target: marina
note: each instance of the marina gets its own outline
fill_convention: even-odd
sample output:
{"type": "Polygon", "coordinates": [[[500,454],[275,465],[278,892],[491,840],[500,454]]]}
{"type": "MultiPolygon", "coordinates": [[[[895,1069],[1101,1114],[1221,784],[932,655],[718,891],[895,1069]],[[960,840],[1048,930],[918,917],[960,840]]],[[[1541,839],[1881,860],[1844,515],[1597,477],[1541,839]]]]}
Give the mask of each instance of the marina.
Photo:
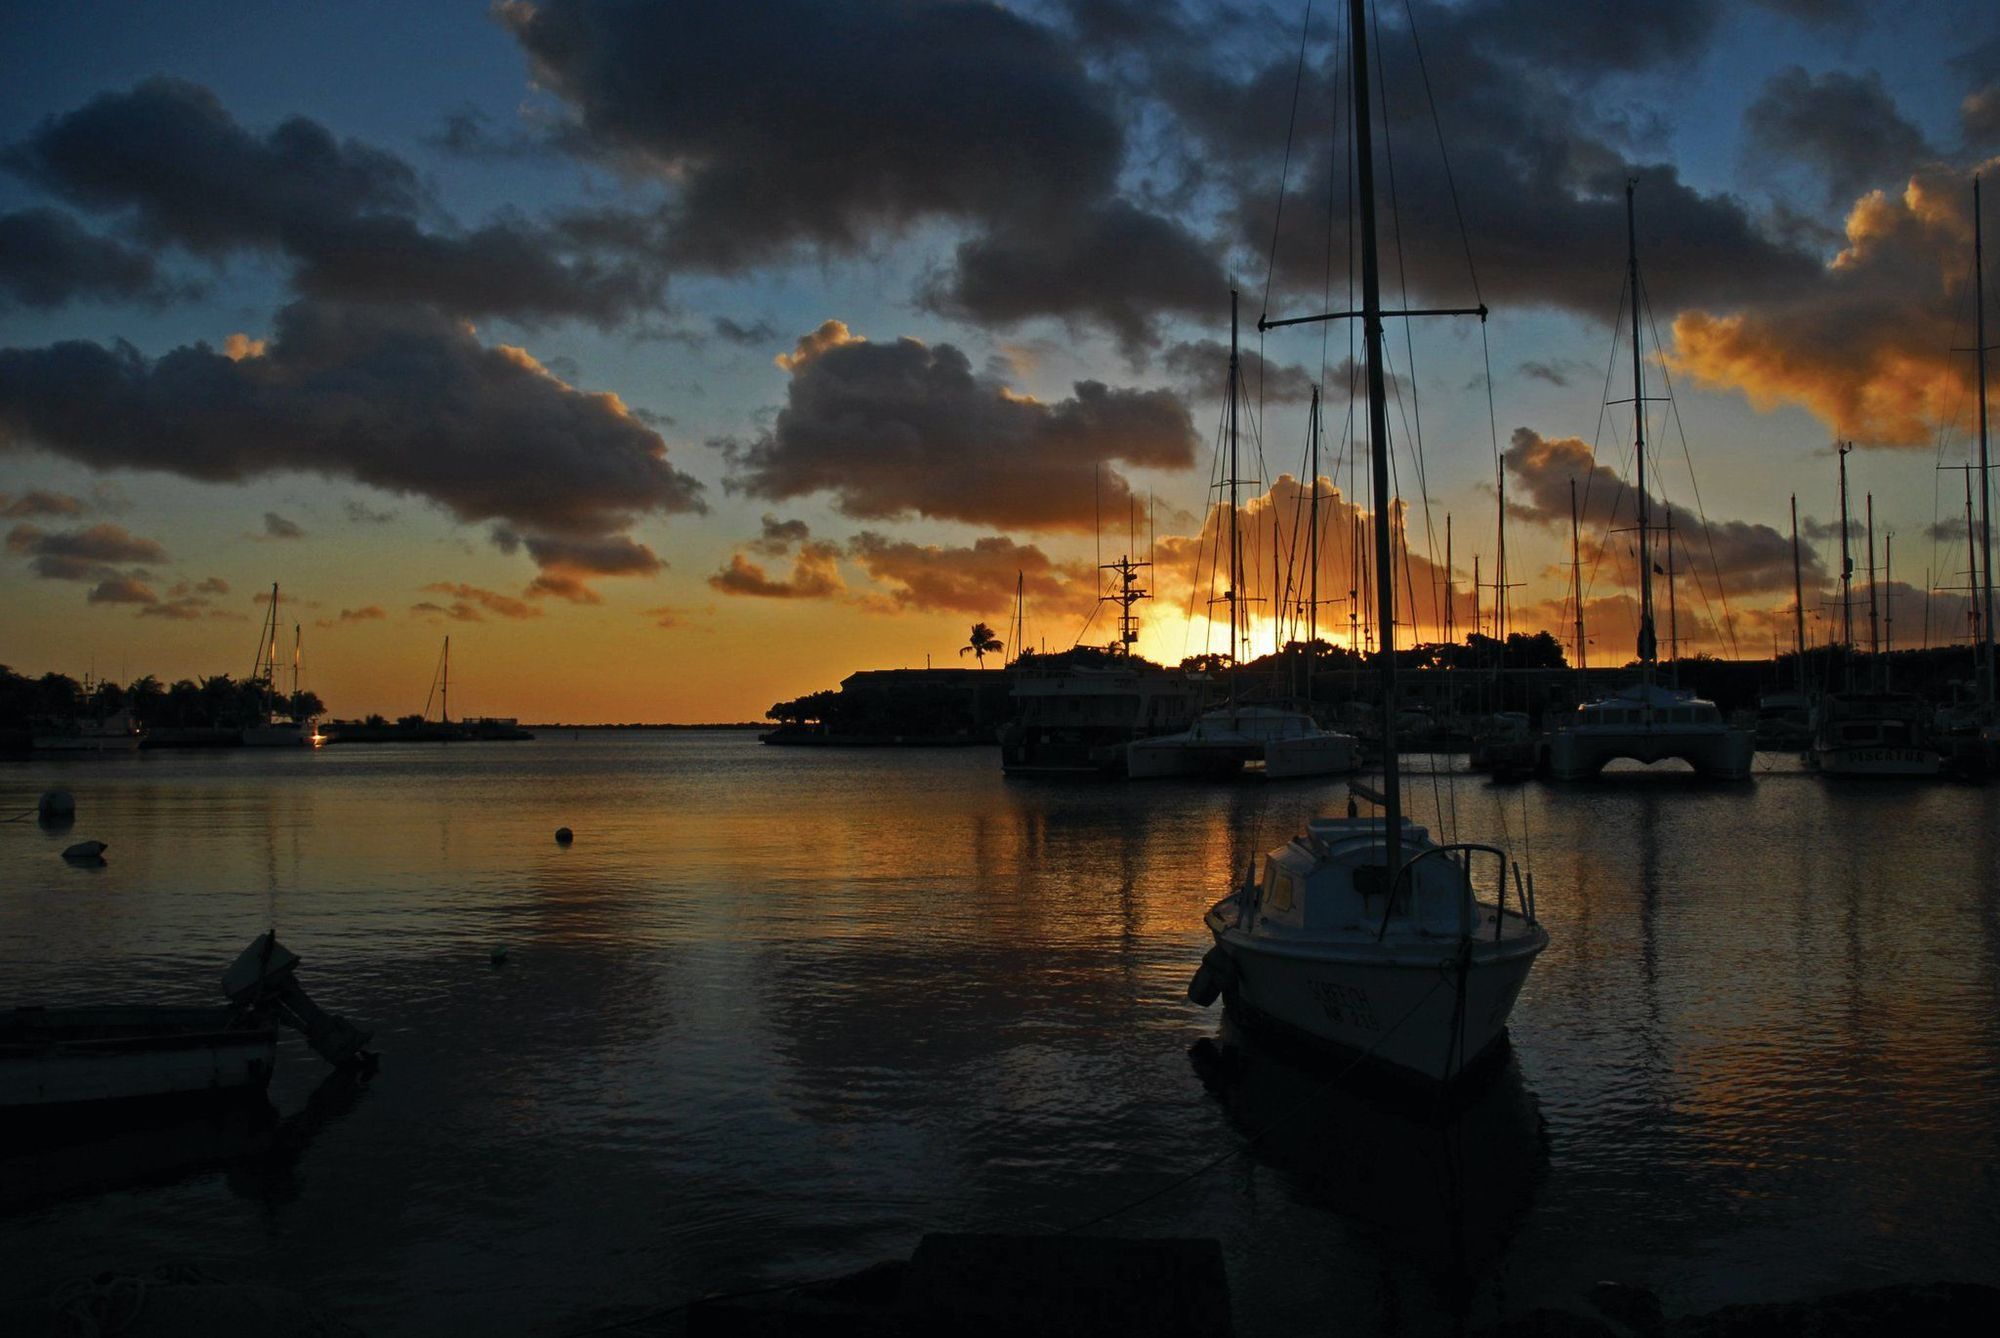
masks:
{"type": "MultiPolygon", "coordinates": [[[[218,968],[270,923],[308,961],[312,996],[369,1021],[382,1065],[281,1176],[213,1160],[214,1138],[188,1136],[190,1163],[119,1181],[109,1154],[92,1179],[0,1214],[12,1293],[121,1261],[190,1256],[320,1298],[364,1332],[568,1332],[723,1291],[824,1277],[907,1255],[927,1231],[1056,1231],[1158,1193],[1093,1232],[1220,1239],[1239,1334],[1293,1334],[1339,1312],[1370,1328],[1480,1327],[1543,1305],[1574,1308],[1605,1278],[1653,1289],[1671,1315],[1937,1277],[1997,1285],[1992,1180],[1967,1171],[2000,1155],[2000,1053],[1991,1006],[2000,981],[2000,788],[1900,782],[1832,788],[1785,754],[1760,754],[1755,785],[1715,787],[1639,772],[1600,787],[1502,786],[1411,758],[1410,817],[1445,841],[1511,831],[1551,936],[1509,1017],[1510,1049],[1458,1132],[1269,1044],[1210,1071],[1197,1043],[1242,1055],[1229,1021],[1187,999],[1188,977],[1211,944],[1202,914],[1262,854],[1346,805],[1344,779],[1245,788],[1165,781],[1139,789],[1002,776],[991,750],[771,750],[747,732],[567,732],[500,750],[322,750],[310,759],[248,750],[12,764],[3,773],[13,807],[58,784],[77,795],[74,828],[0,827],[0,972],[14,997],[207,1003],[218,968]],[[84,833],[112,842],[104,868],[66,867],[56,849],[84,833]],[[1426,1170],[1460,1138],[1467,1152],[1459,1181],[1426,1170]]],[[[283,1117],[304,1110],[326,1066],[284,1038],[268,1099],[283,1117]]]]}

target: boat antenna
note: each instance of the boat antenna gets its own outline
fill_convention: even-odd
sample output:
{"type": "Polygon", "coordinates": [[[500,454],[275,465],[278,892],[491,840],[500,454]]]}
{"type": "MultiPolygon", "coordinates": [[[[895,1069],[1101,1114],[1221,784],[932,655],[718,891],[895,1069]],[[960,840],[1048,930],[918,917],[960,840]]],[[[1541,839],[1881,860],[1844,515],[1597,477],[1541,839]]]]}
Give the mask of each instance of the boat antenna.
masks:
{"type": "Polygon", "coordinates": [[[1308,711],[1312,705],[1318,640],[1317,623],[1320,520],[1319,515],[1320,491],[1320,388],[1316,383],[1312,388],[1309,415],[1310,460],[1309,470],[1312,480],[1312,493],[1310,507],[1308,554],[1309,577],[1307,658],[1305,674],[1305,691],[1308,711]]]}
{"type": "Polygon", "coordinates": [[[1842,651],[1843,678],[1850,690],[1852,685],[1853,617],[1852,610],[1851,583],[1853,564],[1850,549],[1848,492],[1845,457],[1853,449],[1851,443],[1837,443],[1839,487],[1841,554],[1842,651]]]}
{"type": "Polygon", "coordinates": [[[1628,278],[1631,294],[1633,397],[1635,416],[1635,448],[1641,608],[1637,647],[1646,694],[1645,708],[1649,713],[1657,650],[1653,605],[1648,498],[1645,469],[1645,399],[1639,313],[1640,300],[1639,273],[1636,245],[1635,200],[1636,180],[1627,180],[1628,278]]]}

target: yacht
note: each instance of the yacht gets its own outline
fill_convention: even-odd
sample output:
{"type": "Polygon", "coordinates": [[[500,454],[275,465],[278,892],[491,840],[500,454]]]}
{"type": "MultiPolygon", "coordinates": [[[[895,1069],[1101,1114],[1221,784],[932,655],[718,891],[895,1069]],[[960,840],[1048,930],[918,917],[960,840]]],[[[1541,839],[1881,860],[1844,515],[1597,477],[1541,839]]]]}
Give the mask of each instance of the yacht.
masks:
{"type": "MultiPolygon", "coordinates": [[[[1516,905],[1507,907],[1507,854],[1495,846],[1437,842],[1403,815],[1397,736],[1396,606],[1381,296],[1377,247],[1366,10],[1362,0],[1350,0],[1349,57],[1361,279],[1361,311],[1259,323],[1259,327],[1361,316],[1366,353],[1367,419],[1373,470],[1373,527],[1382,647],[1376,658],[1383,708],[1383,787],[1378,794],[1350,781],[1350,794],[1380,805],[1380,816],[1321,819],[1264,858],[1262,868],[1214,904],[1203,919],[1214,940],[1189,986],[1191,1000],[1206,1007],[1220,997],[1236,1015],[1355,1054],[1351,1067],[1367,1061],[1433,1084],[1453,1083],[1501,1050],[1506,1024],[1535,959],[1550,939],[1535,917],[1530,881],[1516,883],[1516,905]],[[1475,864],[1492,872],[1494,900],[1480,901],[1474,883],[1475,864]]],[[[1430,314],[1486,316],[1485,306],[1430,314]]]]}
{"type": "Polygon", "coordinates": [[[1662,687],[1648,681],[1626,687],[1607,697],[1582,704],[1550,732],[1546,746],[1548,773],[1554,779],[1568,781],[1595,778],[1612,759],[1627,758],[1648,764],[1671,758],[1687,762],[1699,775],[1719,779],[1741,779],[1751,774],[1755,743],[1750,731],[1730,726],[1714,703],[1683,690],[1662,687]]]}
{"type": "Polygon", "coordinates": [[[1831,693],[1820,703],[1809,760],[1821,771],[1831,775],[1890,777],[1927,777],[1939,775],[1943,758],[1929,740],[1925,728],[1926,705],[1914,695],[1888,692],[1831,693]]]}
{"type": "Polygon", "coordinates": [[[1017,669],[1014,687],[1015,718],[999,731],[1003,770],[1010,775],[1120,776],[1126,771],[1128,746],[1134,739],[1185,730],[1197,717],[1208,686],[1203,678],[1128,659],[1099,666],[1070,665],[1051,673],[1017,669]]]}
{"type": "Polygon", "coordinates": [[[1323,730],[1308,712],[1274,706],[1245,704],[1205,712],[1187,731],[1137,740],[1126,747],[1126,771],[1131,779],[1232,775],[1251,767],[1270,779],[1346,774],[1355,770],[1359,762],[1359,745],[1354,736],[1323,730]]]}

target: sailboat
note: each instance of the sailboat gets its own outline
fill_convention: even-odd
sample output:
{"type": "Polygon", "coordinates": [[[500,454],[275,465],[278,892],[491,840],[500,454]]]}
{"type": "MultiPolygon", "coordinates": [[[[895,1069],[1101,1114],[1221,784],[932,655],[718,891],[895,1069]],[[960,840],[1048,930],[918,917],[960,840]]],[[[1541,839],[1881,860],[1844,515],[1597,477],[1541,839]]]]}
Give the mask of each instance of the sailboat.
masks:
{"type": "Polygon", "coordinates": [[[311,742],[311,732],[306,724],[279,710],[280,701],[276,687],[280,609],[279,586],[274,582],[265,620],[260,631],[258,657],[250,682],[262,686],[261,705],[258,714],[245,724],[240,733],[242,745],[246,747],[305,747],[311,742]]]}
{"type": "MultiPolygon", "coordinates": [[[[1354,736],[1323,729],[1309,712],[1277,704],[1240,702],[1237,693],[1243,576],[1238,497],[1238,395],[1241,378],[1237,294],[1232,290],[1228,399],[1230,572],[1226,599],[1230,608],[1231,645],[1228,703],[1200,715],[1186,731],[1133,740],[1126,748],[1126,773],[1132,779],[1234,775],[1250,766],[1273,780],[1349,773],[1358,767],[1360,748],[1354,736]]],[[[1316,589],[1317,541],[1317,395],[1315,391],[1313,427],[1314,520],[1312,557],[1316,589]]]]}
{"type": "MultiPolygon", "coordinates": [[[[1830,680],[1817,706],[1809,763],[1824,773],[1846,776],[1893,777],[1930,777],[1939,774],[1943,760],[1927,739],[1927,708],[1915,694],[1889,692],[1880,678],[1884,658],[1878,652],[1869,656],[1870,687],[1856,691],[1851,681],[1854,655],[1851,583],[1854,566],[1849,550],[1849,511],[1845,458],[1852,445],[1838,447],[1841,550],[1842,632],[1846,672],[1850,680],[1845,691],[1831,691],[1830,680]]],[[[1869,576],[1873,601],[1875,580],[1871,551],[1869,576]]]]}
{"type": "MultiPolygon", "coordinates": [[[[1403,814],[1396,738],[1398,697],[1383,325],[1377,247],[1365,1],[1350,0],[1350,55],[1370,441],[1373,471],[1373,526],[1382,645],[1376,663],[1383,703],[1383,790],[1376,795],[1351,782],[1351,793],[1380,803],[1381,816],[1313,819],[1303,834],[1267,854],[1260,870],[1213,905],[1204,918],[1214,940],[1189,986],[1190,999],[1204,1007],[1221,996],[1235,1015],[1347,1051],[1399,1074],[1442,1085],[1464,1077],[1486,1056],[1499,1053],[1509,1015],[1535,959],[1550,939],[1535,918],[1532,893],[1517,881],[1517,904],[1507,908],[1506,851],[1488,844],[1436,842],[1403,814]],[[1493,872],[1494,901],[1480,901],[1473,880],[1475,860],[1493,872]]],[[[1260,327],[1342,318],[1332,315],[1260,322],[1260,327]]],[[[1481,307],[1432,313],[1486,317],[1481,307]]]]}
{"type": "Polygon", "coordinates": [[[1657,682],[1657,640],[1652,581],[1654,562],[1646,473],[1645,398],[1640,328],[1641,295],[1636,244],[1635,186],[1628,182],[1626,190],[1635,441],[1640,621],[1636,647],[1641,679],[1609,696],[1582,703],[1569,718],[1557,721],[1547,741],[1548,770],[1554,780],[1594,779],[1614,759],[1627,758],[1648,764],[1672,758],[1688,763],[1699,775],[1719,779],[1747,778],[1755,755],[1752,732],[1729,725],[1715,703],[1657,682]]]}

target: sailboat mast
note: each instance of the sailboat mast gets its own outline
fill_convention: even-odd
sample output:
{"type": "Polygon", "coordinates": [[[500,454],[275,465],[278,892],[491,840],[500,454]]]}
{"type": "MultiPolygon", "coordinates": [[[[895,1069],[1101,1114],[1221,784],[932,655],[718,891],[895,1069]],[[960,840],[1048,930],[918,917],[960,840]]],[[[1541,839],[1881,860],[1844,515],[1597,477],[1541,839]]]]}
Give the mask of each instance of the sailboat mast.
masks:
{"type": "Polygon", "coordinates": [[[1349,0],[1351,77],[1354,103],[1353,117],[1358,206],[1362,246],[1363,313],[1374,508],[1376,575],[1381,636],[1380,678],[1382,693],[1383,793],[1385,804],[1385,852],[1392,896],[1402,871],[1400,771],[1395,732],[1397,701],[1395,613],[1390,524],[1390,484],[1383,357],[1383,326],[1379,282],[1369,91],[1368,28],[1365,0],[1349,0]]]}
{"type": "Polygon", "coordinates": [[[1645,403],[1640,332],[1641,295],[1636,247],[1635,198],[1636,182],[1627,181],[1628,273],[1631,301],[1633,396],[1635,419],[1635,447],[1641,607],[1637,649],[1642,668],[1642,680],[1649,689],[1652,683],[1657,649],[1652,595],[1648,497],[1645,468],[1645,403]]]}
{"type": "Polygon", "coordinates": [[[1310,505],[1307,663],[1305,676],[1306,698],[1309,709],[1313,698],[1313,676],[1316,659],[1319,552],[1320,523],[1319,516],[1320,489],[1319,456],[1320,434],[1320,411],[1319,388],[1316,384],[1312,389],[1309,429],[1312,493],[1310,505]]]}
{"type": "Polygon", "coordinates": [[[1805,691],[1805,642],[1802,585],[1802,567],[1799,544],[1796,493],[1791,498],[1792,544],[1795,596],[1795,674],[1797,689],[1802,695],[1805,691]]]}
{"type": "Polygon", "coordinates": [[[1865,524],[1868,568],[1870,654],[1871,658],[1869,679],[1872,686],[1879,675],[1880,638],[1877,569],[1875,563],[1875,547],[1872,517],[1872,492],[1865,496],[1865,524]]]}
{"type": "Polygon", "coordinates": [[[444,640],[441,667],[441,723],[449,723],[448,695],[449,691],[449,647],[450,639],[448,634],[444,640]]]}
{"type": "Polygon", "coordinates": [[[1971,624],[1971,637],[1975,646],[1983,644],[1983,624],[1978,592],[1969,589],[1977,583],[1979,569],[1970,481],[1973,470],[1967,466],[1965,481],[1965,520],[1967,533],[1968,557],[1969,604],[1971,624]]]}
{"type": "Polygon", "coordinates": [[[1587,657],[1581,587],[1580,538],[1576,480],[1572,477],[1569,482],[1571,502],[1574,634],[1580,676],[1587,671],[1587,657]]]}
{"type": "MultiPolygon", "coordinates": [[[[1851,444],[1837,445],[1839,464],[1839,486],[1841,553],[1842,617],[1842,642],[1844,655],[1851,657],[1853,638],[1851,583],[1853,564],[1850,553],[1849,516],[1848,495],[1845,456],[1852,448],[1851,444]]],[[[1845,676],[1851,680],[1851,663],[1847,666],[1845,676]]]]}
{"type": "Polygon", "coordinates": [[[1446,518],[1446,535],[1445,539],[1446,559],[1444,574],[1445,594],[1443,617],[1443,640],[1448,645],[1455,645],[1455,593],[1452,551],[1452,515],[1448,512],[1446,518]]]}
{"type": "Polygon", "coordinates": [[[1990,501],[1989,446],[1983,270],[1983,255],[1979,180],[1975,175],[1973,183],[1973,208],[1976,314],[1975,346],[1979,426],[1982,571],[1979,596],[1983,639],[1985,697],[1989,709],[1994,705],[1996,692],[1994,613],[1990,501]]]}
{"type": "Polygon", "coordinates": [[[1230,695],[1232,708],[1236,697],[1236,666],[1242,646],[1239,636],[1239,609],[1241,590],[1241,552],[1238,522],[1238,395],[1240,365],[1238,343],[1238,293],[1231,288],[1231,333],[1227,403],[1229,446],[1228,476],[1230,565],[1228,600],[1230,608],[1230,695]]]}
{"type": "Polygon", "coordinates": [[[294,632],[294,646],[292,660],[292,671],[291,694],[294,699],[298,696],[299,688],[301,649],[301,627],[295,623],[294,632]]]}
{"type": "Polygon", "coordinates": [[[1893,616],[1893,530],[1885,533],[1885,544],[1883,574],[1884,642],[1886,654],[1882,665],[1882,691],[1890,690],[1891,657],[1894,651],[1893,616]]]}
{"type": "Polygon", "coordinates": [[[1670,505],[1665,508],[1665,538],[1667,554],[1666,572],[1669,600],[1670,656],[1674,685],[1678,686],[1679,663],[1675,551],[1675,533],[1670,505]]]}

